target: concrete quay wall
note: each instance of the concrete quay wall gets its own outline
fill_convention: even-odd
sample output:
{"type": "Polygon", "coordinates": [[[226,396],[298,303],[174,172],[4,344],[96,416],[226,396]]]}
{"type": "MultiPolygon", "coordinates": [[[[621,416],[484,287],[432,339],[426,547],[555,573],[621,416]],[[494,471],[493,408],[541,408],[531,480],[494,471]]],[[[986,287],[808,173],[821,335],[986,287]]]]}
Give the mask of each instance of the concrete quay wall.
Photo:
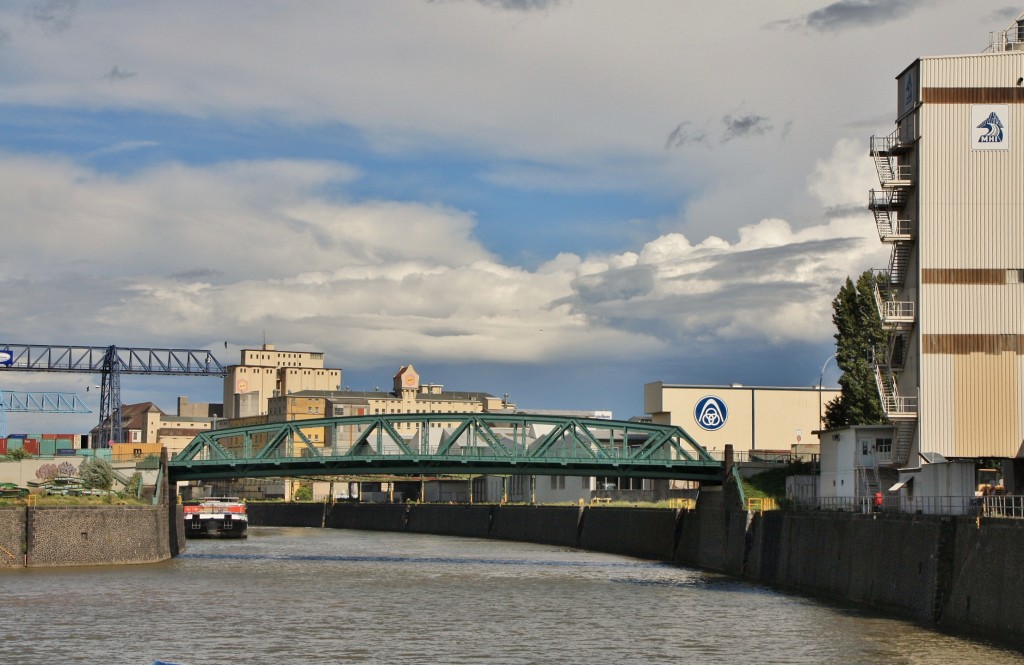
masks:
{"type": "Polygon", "coordinates": [[[727,509],[724,501],[709,500],[688,511],[637,508],[394,504],[249,504],[251,525],[305,525],[487,538],[566,546],[676,563],[740,577],[772,587],[868,605],[943,628],[1014,641],[1024,636],[1024,575],[1014,572],[1024,569],[1024,524],[1014,520],[980,520],[930,516],[768,511],[760,514],[727,509]]]}
{"type": "Polygon", "coordinates": [[[0,507],[0,567],[59,567],[151,563],[166,560],[184,549],[175,517],[180,518],[180,510],[170,511],[164,506],[57,507],[43,506],[27,507],[0,507]]]}
{"type": "Polygon", "coordinates": [[[496,506],[489,537],[502,540],[529,542],[564,547],[578,547],[584,509],[570,506],[521,506],[496,506]]]}
{"type": "Polygon", "coordinates": [[[13,507],[0,507],[0,568],[24,567],[24,560],[26,528],[26,512],[24,507],[11,506],[13,507]]]}

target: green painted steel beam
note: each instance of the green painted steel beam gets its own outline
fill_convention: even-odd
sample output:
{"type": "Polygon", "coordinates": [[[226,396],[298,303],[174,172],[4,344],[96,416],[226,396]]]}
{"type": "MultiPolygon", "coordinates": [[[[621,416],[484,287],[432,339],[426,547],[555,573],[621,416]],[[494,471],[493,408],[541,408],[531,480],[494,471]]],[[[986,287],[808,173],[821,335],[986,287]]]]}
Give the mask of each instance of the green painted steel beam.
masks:
{"type": "Polygon", "coordinates": [[[387,473],[396,475],[459,474],[615,476],[645,478],[667,478],[721,482],[723,467],[679,427],[621,421],[535,416],[524,414],[438,413],[434,414],[399,414],[293,421],[215,430],[200,434],[169,463],[170,473],[178,480],[222,478],[344,474],[363,475],[387,473]],[[325,443],[320,447],[305,434],[312,429],[323,429],[325,443]],[[403,437],[401,429],[415,432],[403,437]]]}

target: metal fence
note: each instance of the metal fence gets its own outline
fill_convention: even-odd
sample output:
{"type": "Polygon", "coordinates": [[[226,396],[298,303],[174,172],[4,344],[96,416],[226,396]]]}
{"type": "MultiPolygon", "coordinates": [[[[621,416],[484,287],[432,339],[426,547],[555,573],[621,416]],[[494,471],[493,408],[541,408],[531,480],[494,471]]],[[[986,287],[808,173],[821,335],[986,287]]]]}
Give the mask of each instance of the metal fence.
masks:
{"type": "MultiPolygon", "coordinates": [[[[753,462],[768,463],[783,465],[800,462],[817,464],[820,456],[816,453],[795,453],[788,450],[734,450],[733,461],[737,463],[753,462]]],[[[725,457],[725,452],[721,450],[711,450],[707,453],[717,461],[723,461],[725,457]]]]}
{"type": "Polygon", "coordinates": [[[1024,519],[1024,495],[997,495],[981,497],[946,496],[917,496],[883,495],[880,502],[873,497],[822,497],[810,500],[790,500],[789,505],[796,511],[811,511],[851,512],[867,514],[874,513],[891,513],[933,515],[955,515],[997,517],[1024,519]]]}
{"type": "Polygon", "coordinates": [[[982,515],[989,517],[1003,517],[1024,519],[1024,496],[1016,495],[993,495],[982,497],[981,501],[982,515]]]}

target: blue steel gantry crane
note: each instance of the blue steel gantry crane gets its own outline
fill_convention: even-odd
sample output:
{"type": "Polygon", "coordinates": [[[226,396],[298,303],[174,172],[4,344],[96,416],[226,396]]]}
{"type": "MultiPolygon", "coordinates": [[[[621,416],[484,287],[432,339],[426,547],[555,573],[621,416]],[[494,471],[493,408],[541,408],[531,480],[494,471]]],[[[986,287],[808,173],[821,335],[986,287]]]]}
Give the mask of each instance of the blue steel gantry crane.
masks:
{"type": "Polygon", "coordinates": [[[6,414],[10,412],[64,414],[73,414],[92,413],[77,394],[73,393],[45,392],[28,392],[0,391],[0,438],[7,437],[6,414]]]}
{"type": "Polygon", "coordinates": [[[225,376],[225,369],[208,350],[188,349],[133,348],[14,344],[0,343],[0,371],[60,372],[101,374],[101,389],[98,446],[106,446],[110,442],[120,442],[122,438],[120,374],[131,374],[190,376],[225,376]]]}

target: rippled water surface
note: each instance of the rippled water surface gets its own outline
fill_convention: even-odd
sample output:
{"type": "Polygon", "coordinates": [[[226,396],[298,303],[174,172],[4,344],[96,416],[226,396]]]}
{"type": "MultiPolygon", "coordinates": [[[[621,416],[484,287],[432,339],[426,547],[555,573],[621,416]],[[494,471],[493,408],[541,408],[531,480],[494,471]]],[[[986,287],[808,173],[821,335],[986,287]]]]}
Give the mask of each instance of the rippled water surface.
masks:
{"type": "Polygon", "coordinates": [[[905,622],[791,596],[697,571],[627,558],[538,545],[415,535],[315,529],[253,528],[245,541],[189,541],[188,553],[170,562],[147,566],[0,571],[0,663],[151,663],[158,659],[191,665],[247,663],[658,663],[1024,663],[1021,653],[935,633],[905,622]]]}

